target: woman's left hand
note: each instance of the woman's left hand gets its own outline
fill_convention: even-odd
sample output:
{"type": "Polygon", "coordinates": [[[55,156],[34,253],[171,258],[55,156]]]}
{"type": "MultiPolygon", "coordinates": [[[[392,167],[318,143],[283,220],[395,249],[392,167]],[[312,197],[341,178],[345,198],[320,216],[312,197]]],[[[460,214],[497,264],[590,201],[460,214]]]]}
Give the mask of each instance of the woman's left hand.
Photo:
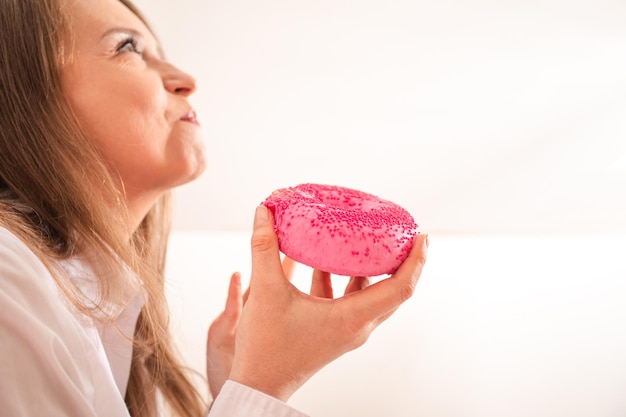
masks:
{"type": "MultiPolygon", "coordinates": [[[[206,357],[207,376],[211,397],[215,399],[228,377],[231,371],[235,346],[235,335],[243,307],[248,295],[248,291],[242,295],[241,275],[238,271],[231,275],[228,294],[224,311],[214,320],[208,331],[206,357]]],[[[295,266],[295,261],[285,256],[282,262],[283,270],[287,278],[291,279],[295,266]]]]}
{"type": "Polygon", "coordinates": [[[228,294],[224,311],[213,321],[208,331],[206,357],[207,377],[212,398],[216,398],[227,378],[230,372],[232,365],[235,343],[235,334],[243,306],[244,300],[242,293],[240,273],[236,272],[231,275],[228,294]]]}

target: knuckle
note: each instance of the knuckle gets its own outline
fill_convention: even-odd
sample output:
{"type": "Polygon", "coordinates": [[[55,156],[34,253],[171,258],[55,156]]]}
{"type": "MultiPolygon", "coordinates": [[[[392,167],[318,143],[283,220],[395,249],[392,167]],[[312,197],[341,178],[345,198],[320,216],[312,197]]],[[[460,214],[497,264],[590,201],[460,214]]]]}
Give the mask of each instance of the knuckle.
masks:
{"type": "Polygon", "coordinates": [[[347,345],[349,346],[349,350],[353,350],[360,347],[365,344],[378,325],[377,319],[367,319],[363,317],[355,317],[352,319],[347,321],[344,326],[343,334],[347,339],[347,345]]]}
{"type": "Polygon", "coordinates": [[[375,327],[373,323],[367,325],[351,331],[350,330],[344,333],[347,337],[346,346],[349,351],[354,350],[362,346],[366,343],[375,327]]]}
{"type": "Polygon", "coordinates": [[[228,309],[223,312],[224,319],[229,323],[236,323],[238,320],[240,316],[240,311],[234,308],[230,308],[232,309],[228,309]]]}
{"type": "Polygon", "coordinates": [[[264,233],[257,233],[252,236],[251,241],[251,246],[253,250],[258,251],[264,251],[268,250],[273,247],[274,241],[274,236],[264,233]]]}
{"type": "Polygon", "coordinates": [[[362,333],[353,339],[352,350],[359,348],[365,344],[369,338],[371,334],[371,332],[362,332],[362,333]]]}
{"type": "Polygon", "coordinates": [[[410,282],[400,288],[400,300],[402,303],[406,301],[412,297],[415,291],[416,283],[414,282],[410,282]]]}
{"type": "Polygon", "coordinates": [[[419,266],[423,267],[425,265],[427,258],[427,254],[424,252],[420,252],[416,258],[416,264],[419,266]]]}

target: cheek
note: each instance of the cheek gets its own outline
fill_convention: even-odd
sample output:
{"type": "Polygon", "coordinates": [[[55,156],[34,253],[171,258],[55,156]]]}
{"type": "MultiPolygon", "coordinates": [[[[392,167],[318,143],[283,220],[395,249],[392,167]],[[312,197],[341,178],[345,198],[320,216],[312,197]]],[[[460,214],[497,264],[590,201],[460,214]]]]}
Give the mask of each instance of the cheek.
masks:
{"type": "Polygon", "coordinates": [[[102,83],[102,79],[101,82],[87,86],[78,94],[74,95],[74,106],[81,122],[104,154],[113,159],[124,156],[128,157],[128,152],[135,156],[139,152],[150,152],[151,148],[159,146],[160,141],[159,134],[166,135],[166,118],[164,94],[159,94],[155,88],[139,83],[132,84],[125,82],[102,83]]]}
{"type": "Polygon", "coordinates": [[[72,105],[82,121],[90,131],[102,129],[102,125],[121,124],[131,124],[135,121],[139,121],[143,116],[148,117],[163,108],[164,94],[162,82],[156,75],[130,67],[110,64],[104,65],[89,61],[77,63],[66,71],[63,78],[65,91],[72,105]]]}
{"type": "MultiPolygon", "coordinates": [[[[168,95],[164,88],[161,80],[148,73],[121,72],[117,69],[111,73],[100,71],[98,78],[88,77],[77,77],[71,80],[67,91],[71,104],[79,119],[95,146],[99,149],[106,161],[128,186],[146,188],[145,181],[159,181],[159,176],[165,176],[160,181],[189,174],[180,171],[197,171],[198,167],[184,166],[196,158],[205,159],[202,151],[195,149],[186,149],[197,141],[192,137],[186,137],[194,131],[187,132],[176,124],[172,114],[168,114],[168,95]],[[148,180],[145,173],[150,173],[148,180]]],[[[205,161],[199,161],[194,165],[204,165],[205,161]]]]}
{"type": "Polygon", "coordinates": [[[140,133],[152,129],[156,129],[165,122],[166,112],[165,95],[152,86],[139,84],[132,85],[116,85],[109,89],[97,100],[92,103],[94,116],[111,128],[118,134],[135,132],[140,133]],[[108,104],[103,106],[104,101],[108,104]]]}
{"type": "Polygon", "coordinates": [[[126,182],[139,175],[142,176],[144,172],[153,172],[159,169],[165,160],[167,144],[167,129],[160,123],[145,117],[145,113],[132,111],[125,115],[125,122],[116,123],[114,122],[107,126],[103,126],[102,130],[95,138],[100,149],[106,159],[122,177],[126,182]]]}

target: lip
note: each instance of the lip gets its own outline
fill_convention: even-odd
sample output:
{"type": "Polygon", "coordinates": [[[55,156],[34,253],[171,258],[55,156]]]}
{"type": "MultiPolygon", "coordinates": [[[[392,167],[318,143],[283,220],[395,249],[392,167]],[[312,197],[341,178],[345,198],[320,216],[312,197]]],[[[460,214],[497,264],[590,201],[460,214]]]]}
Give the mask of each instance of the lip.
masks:
{"type": "Polygon", "coordinates": [[[194,110],[190,110],[182,116],[179,120],[187,122],[194,124],[199,125],[199,122],[197,118],[196,112],[194,110]]]}

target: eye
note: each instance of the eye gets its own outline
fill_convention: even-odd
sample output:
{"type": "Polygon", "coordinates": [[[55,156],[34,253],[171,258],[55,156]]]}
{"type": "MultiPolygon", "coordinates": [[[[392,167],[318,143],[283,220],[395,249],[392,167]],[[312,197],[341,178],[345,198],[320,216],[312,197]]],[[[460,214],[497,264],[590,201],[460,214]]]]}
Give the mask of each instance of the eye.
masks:
{"type": "Polygon", "coordinates": [[[116,53],[136,53],[141,56],[143,55],[143,47],[140,46],[138,40],[133,35],[129,35],[123,39],[118,45],[116,49],[116,53]]]}

